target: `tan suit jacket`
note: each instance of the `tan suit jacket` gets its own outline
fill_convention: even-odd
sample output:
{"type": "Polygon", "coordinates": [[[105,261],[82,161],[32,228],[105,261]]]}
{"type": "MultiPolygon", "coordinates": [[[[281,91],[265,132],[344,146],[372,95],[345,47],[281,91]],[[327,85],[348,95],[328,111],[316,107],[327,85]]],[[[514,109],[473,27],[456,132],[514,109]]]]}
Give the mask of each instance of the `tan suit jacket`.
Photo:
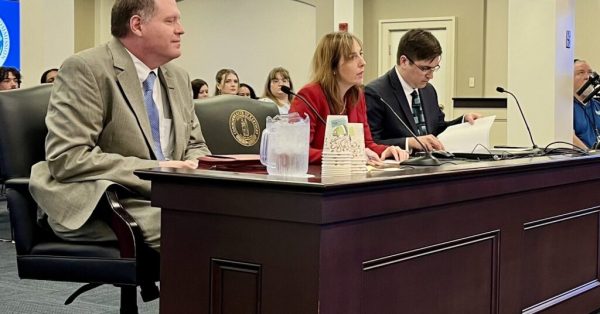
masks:
{"type": "MultiPolygon", "coordinates": [[[[151,130],[143,98],[142,87],[131,57],[119,40],[114,39],[104,45],[81,52],[67,59],[62,66],[53,88],[46,119],[48,130],[46,141],[46,161],[38,163],[32,167],[30,191],[41,208],[48,216],[61,225],[72,230],[80,228],[90,216],[104,191],[112,184],[121,184],[140,194],[140,198],[149,198],[150,182],[139,179],[133,172],[138,169],[157,167],[159,162],[153,159],[151,130]]],[[[172,116],[172,123],[175,141],[173,145],[173,160],[190,160],[210,153],[206,145],[193,107],[189,77],[185,71],[171,64],[167,64],[159,68],[159,78],[166,93],[172,116]]]]}

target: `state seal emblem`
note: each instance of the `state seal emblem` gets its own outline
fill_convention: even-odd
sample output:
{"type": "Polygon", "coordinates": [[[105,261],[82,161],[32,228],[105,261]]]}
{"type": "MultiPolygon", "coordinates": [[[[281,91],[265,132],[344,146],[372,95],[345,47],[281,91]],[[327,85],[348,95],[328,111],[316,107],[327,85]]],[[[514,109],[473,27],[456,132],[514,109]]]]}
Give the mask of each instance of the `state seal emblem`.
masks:
{"type": "Polygon", "coordinates": [[[242,145],[249,147],[255,145],[258,141],[260,137],[260,127],[258,122],[256,118],[253,114],[248,111],[241,109],[239,109],[232,112],[229,119],[230,130],[232,135],[237,142],[242,145]]]}
{"type": "Polygon", "coordinates": [[[10,48],[10,39],[8,30],[3,20],[1,18],[0,20],[0,66],[4,65],[4,63],[7,59],[10,48]]]}

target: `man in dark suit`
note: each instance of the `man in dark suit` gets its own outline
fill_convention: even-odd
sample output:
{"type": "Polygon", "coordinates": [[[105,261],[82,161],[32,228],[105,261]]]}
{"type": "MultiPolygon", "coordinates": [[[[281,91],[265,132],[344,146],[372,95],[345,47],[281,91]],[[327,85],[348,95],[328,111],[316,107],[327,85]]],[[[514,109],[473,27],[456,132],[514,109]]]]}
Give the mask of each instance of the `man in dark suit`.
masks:
{"type": "Polygon", "coordinates": [[[398,46],[396,66],[384,75],[369,83],[365,88],[368,120],[374,140],[379,144],[396,145],[406,149],[423,149],[397,119],[396,114],[407,124],[429,150],[444,150],[444,146],[436,136],[444,131],[448,126],[461,123],[465,121],[471,123],[481,115],[470,113],[451,121],[445,121],[445,115],[440,109],[435,88],[427,82],[433,78],[433,73],[440,68],[442,50],[438,41],[430,32],[420,29],[414,29],[407,32],[401,39],[398,46]],[[378,98],[382,97],[392,108],[394,113],[378,98]]]}

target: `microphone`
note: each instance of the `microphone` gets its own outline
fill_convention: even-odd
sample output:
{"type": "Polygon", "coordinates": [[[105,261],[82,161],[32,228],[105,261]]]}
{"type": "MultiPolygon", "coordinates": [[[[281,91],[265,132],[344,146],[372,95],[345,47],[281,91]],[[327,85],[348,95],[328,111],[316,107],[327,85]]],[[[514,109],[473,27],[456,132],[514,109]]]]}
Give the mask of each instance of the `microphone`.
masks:
{"type": "Polygon", "coordinates": [[[370,89],[365,89],[365,94],[369,95],[374,97],[385,105],[394,115],[397,119],[406,129],[410,133],[411,137],[415,139],[421,147],[425,154],[426,155],[415,158],[408,159],[400,163],[403,165],[420,166],[438,166],[442,164],[436,157],[432,155],[432,151],[427,148],[418,138],[417,136],[411,129],[400,117],[394,110],[391,105],[375,92],[370,89]]]}
{"type": "Polygon", "coordinates": [[[497,92],[510,94],[515,100],[521,115],[526,127],[532,144],[533,152],[536,155],[540,155],[543,153],[535,143],[530,129],[519,102],[516,96],[511,92],[499,86],[496,89],[497,92]]]}
{"type": "Polygon", "coordinates": [[[597,72],[592,72],[592,74],[590,75],[588,80],[577,90],[576,94],[579,96],[584,96],[583,104],[584,103],[585,103],[595,95],[599,91],[600,87],[594,85],[598,85],[598,80],[600,77],[597,72]]]}
{"type": "Polygon", "coordinates": [[[600,84],[596,86],[595,86],[592,91],[588,94],[587,95],[582,101],[582,103],[586,103],[596,95],[600,92],[600,84]]]}
{"type": "Polygon", "coordinates": [[[299,95],[292,91],[290,87],[283,85],[280,87],[281,91],[288,95],[292,95],[299,98],[300,99],[306,104],[319,119],[322,123],[326,125],[326,121],[324,119],[310,103],[303,97],[299,95]]]}

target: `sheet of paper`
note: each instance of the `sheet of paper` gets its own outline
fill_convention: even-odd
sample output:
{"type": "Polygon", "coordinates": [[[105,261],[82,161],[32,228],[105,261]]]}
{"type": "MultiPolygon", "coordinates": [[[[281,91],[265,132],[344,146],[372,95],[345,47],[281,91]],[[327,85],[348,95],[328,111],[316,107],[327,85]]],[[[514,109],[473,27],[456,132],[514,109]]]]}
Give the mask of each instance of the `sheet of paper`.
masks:
{"type": "Polygon", "coordinates": [[[443,143],[445,150],[453,153],[458,152],[468,153],[480,151],[490,147],[489,142],[490,129],[495,119],[495,116],[488,116],[475,120],[474,124],[464,123],[448,127],[445,131],[438,135],[438,139],[443,143]]]}

